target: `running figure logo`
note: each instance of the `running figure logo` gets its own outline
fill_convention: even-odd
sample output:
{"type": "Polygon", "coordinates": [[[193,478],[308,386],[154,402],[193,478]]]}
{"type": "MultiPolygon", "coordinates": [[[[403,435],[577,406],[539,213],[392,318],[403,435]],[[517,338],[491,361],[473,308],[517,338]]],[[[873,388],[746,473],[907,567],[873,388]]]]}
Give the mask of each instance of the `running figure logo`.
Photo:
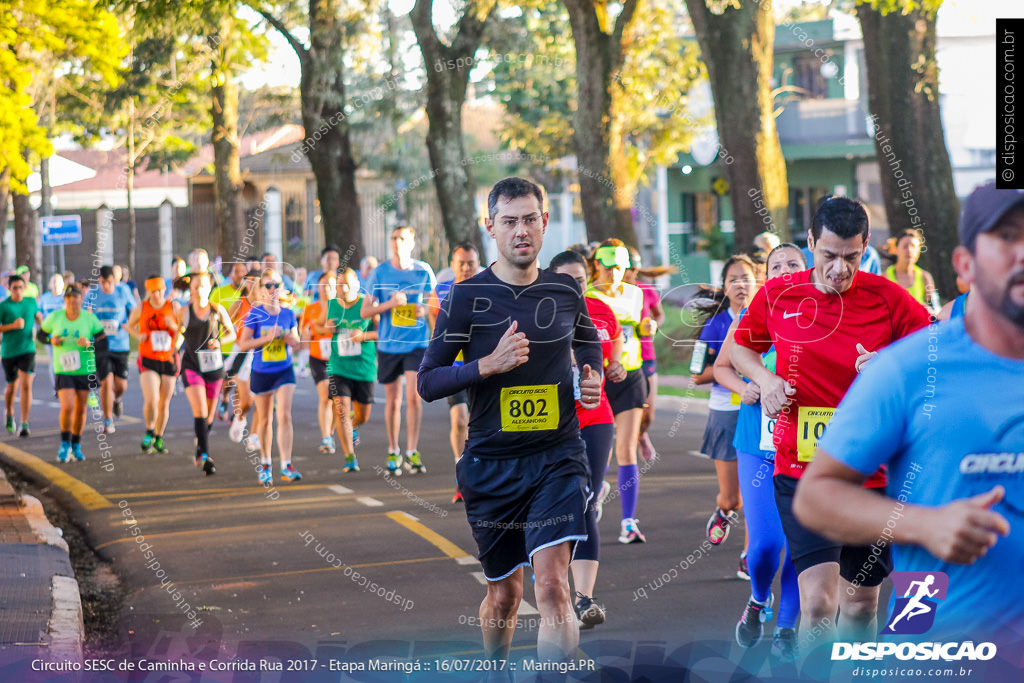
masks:
{"type": "Polygon", "coordinates": [[[944,572],[893,572],[891,576],[894,586],[895,601],[890,620],[881,634],[893,634],[916,635],[925,633],[932,627],[938,603],[946,598],[948,586],[948,577],[944,572]]]}

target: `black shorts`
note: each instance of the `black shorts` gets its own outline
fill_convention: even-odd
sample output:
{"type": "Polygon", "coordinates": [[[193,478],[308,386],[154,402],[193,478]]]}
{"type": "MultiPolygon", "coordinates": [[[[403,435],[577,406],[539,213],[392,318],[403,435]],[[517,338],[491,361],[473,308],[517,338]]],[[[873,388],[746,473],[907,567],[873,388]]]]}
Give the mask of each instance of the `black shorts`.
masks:
{"type": "Polygon", "coordinates": [[[314,383],[318,385],[323,381],[327,380],[327,361],[310,356],[309,359],[309,366],[314,383]]]}
{"type": "Polygon", "coordinates": [[[645,407],[647,402],[648,388],[647,379],[642,369],[638,368],[627,373],[627,377],[621,382],[614,382],[606,380],[604,386],[605,392],[614,415],[618,414],[627,410],[645,407]]]}
{"type": "MultiPolygon", "coordinates": [[[[792,511],[793,500],[799,479],[785,475],[774,475],[775,499],[792,560],[798,574],[811,567],[828,562],[837,562],[840,567],[840,576],[857,586],[870,587],[878,586],[892,572],[891,546],[857,546],[840,544],[814,533],[799,522],[792,511]]],[[[869,489],[884,496],[885,488],[869,489]]]]}
{"type": "Polygon", "coordinates": [[[138,361],[138,368],[140,373],[147,371],[152,371],[164,376],[176,377],[178,373],[178,365],[177,360],[162,361],[139,356],[138,361]]]}
{"type": "Polygon", "coordinates": [[[507,577],[520,567],[531,563],[534,553],[543,548],[569,541],[571,554],[575,552],[576,543],[587,539],[586,508],[592,493],[589,484],[589,473],[583,441],[577,437],[533,455],[518,458],[498,459],[476,458],[468,449],[456,464],[456,477],[464,499],[467,515],[478,549],[478,556],[487,580],[496,581],[507,577]]]}
{"type": "Polygon", "coordinates": [[[461,390],[447,397],[447,401],[449,408],[453,407],[460,404],[468,404],[468,394],[467,390],[461,390]]]}
{"type": "Polygon", "coordinates": [[[373,391],[373,381],[367,381],[355,380],[347,377],[332,374],[328,376],[328,389],[330,398],[341,397],[349,397],[355,402],[368,405],[373,404],[374,400],[373,391]]]}
{"type": "Polygon", "coordinates": [[[95,374],[83,375],[70,375],[57,373],[55,376],[55,386],[58,391],[65,389],[72,389],[78,391],[90,391],[96,389],[99,385],[95,378],[95,374]]]}
{"type": "Polygon", "coordinates": [[[643,360],[641,368],[645,376],[649,378],[657,373],[657,359],[647,359],[643,360]]]}
{"type": "Polygon", "coordinates": [[[378,365],[378,382],[382,384],[388,384],[397,380],[403,373],[408,371],[417,372],[425,354],[425,348],[420,348],[404,353],[394,354],[377,351],[378,365]]]}
{"type": "Polygon", "coordinates": [[[129,352],[106,351],[101,353],[96,353],[97,373],[101,381],[112,373],[118,378],[124,379],[128,379],[128,360],[129,352]]]}
{"type": "Polygon", "coordinates": [[[19,370],[29,374],[34,374],[35,366],[35,354],[33,352],[7,358],[7,357],[0,359],[4,372],[7,383],[11,383],[17,380],[19,370]]]}

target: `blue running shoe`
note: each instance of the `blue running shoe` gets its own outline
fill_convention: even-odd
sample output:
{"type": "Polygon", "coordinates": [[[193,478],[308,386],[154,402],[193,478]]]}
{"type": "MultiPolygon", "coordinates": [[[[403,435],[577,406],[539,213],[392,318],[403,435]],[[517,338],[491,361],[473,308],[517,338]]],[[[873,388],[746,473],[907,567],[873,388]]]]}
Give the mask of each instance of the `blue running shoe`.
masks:
{"type": "Polygon", "coordinates": [[[57,459],[58,463],[67,463],[69,460],[69,455],[71,450],[71,446],[70,442],[66,441],[62,441],[58,452],[57,459]]]}
{"type": "Polygon", "coordinates": [[[72,446],[72,452],[73,456],[76,461],[84,461],[85,459],[84,453],[82,452],[80,443],[73,443],[72,446]]]}
{"type": "Polygon", "coordinates": [[[261,484],[264,484],[272,482],[272,469],[270,465],[263,465],[258,475],[258,479],[261,484]]]}
{"type": "Polygon", "coordinates": [[[287,481],[296,481],[301,479],[301,474],[293,468],[293,466],[290,462],[289,464],[281,468],[281,479],[287,481]]]}

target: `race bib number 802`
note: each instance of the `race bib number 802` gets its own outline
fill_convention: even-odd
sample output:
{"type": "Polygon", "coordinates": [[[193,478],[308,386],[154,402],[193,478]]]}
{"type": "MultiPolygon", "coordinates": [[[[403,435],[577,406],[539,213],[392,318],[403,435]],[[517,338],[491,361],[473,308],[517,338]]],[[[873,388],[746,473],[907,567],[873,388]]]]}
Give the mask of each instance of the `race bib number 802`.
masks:
{"type": "Polygon", "coordinates": [[[501,426],[503,431],[536,431],[557,429],[559,422],[559,409],[557,385],[534,385],[503,388],[500,393],[501,426]]]}

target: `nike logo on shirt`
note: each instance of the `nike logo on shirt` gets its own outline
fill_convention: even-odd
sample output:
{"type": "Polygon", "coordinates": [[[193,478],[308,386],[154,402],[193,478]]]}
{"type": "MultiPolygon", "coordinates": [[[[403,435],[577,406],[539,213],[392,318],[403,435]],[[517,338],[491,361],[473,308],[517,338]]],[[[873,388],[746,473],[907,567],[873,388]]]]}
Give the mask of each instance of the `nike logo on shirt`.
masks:
{"type": "Polygon", "coordinates": [[[784,312],[783,317],[785,319],[793,318],[802,314],[803,313],[799,311],[794,313],[784,312]]]}

